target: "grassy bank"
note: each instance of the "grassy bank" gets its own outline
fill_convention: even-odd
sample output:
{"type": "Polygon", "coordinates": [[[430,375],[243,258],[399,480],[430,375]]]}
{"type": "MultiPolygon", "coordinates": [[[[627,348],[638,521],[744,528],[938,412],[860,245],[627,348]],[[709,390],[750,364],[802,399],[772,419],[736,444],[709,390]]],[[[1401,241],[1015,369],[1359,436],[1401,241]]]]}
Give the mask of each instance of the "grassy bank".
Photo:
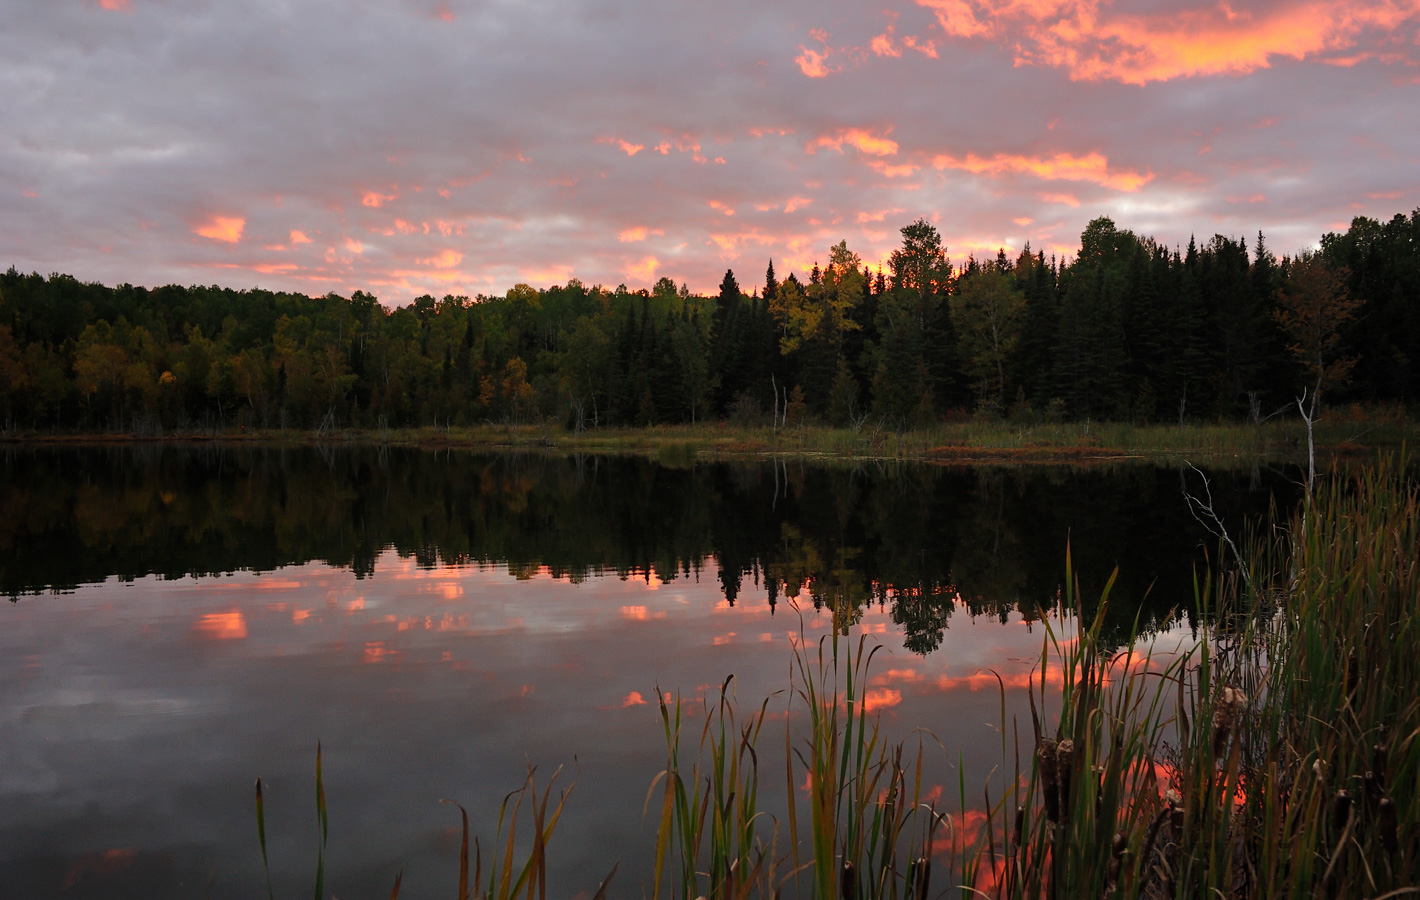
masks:
{"type": "MultiPolygon", "coordinates": [[[[968,421],[900,432],[867,425],[854,429],[809,425],[776,429],[723,423],[570,431],[548,424],[507,425],[443,428],[313,431],[256,430],[178,433],[161,436],[19,433],[4,438],[8,443],[149,441],[342,443],[348,442],[446,448],[653,455],[669,463],[772,455],[804,458],[903,459],[956,463],[985,462],[1092,462],[1126,459],[1209,462],[1236,460],[1306,463],[1307,441],[1303,424],[1295,419],[1275,419],[1260,425],[1237,424],[1135,425],[1120,423],[1020,423],[1003,420],[968,421]]],[[[1392,450],[1420,439],[1420,426],[1397,411],[1334,410],[1318,422],[1316,435],[1319,460],[1368,458],[1376,449],[1392,450]]]]}
{"type": "MultiPolygon", "coordinates": [[[[1030,695],[1031,718],[1005,728],[997,772],[959,773],[959,814],[948,815],[922,796],[923,741],[888,744],[864,696],[875,647],[844,627],[816,645],[799,640],[783,737],[765,724],[769,700],[744,714],[726,685],[702,714],[660,691],[667,761],[647,796],[647,815],[658,822],[655,871],[646,874],[654,896],[727,898],[795,896],[821,898],[1091,898],[1398,897],[1420,894],[1420,535],[1420,489],[1388,464],[1325,480],[1300,512],[1246,542],[1248,566],[1198,580],[1199,600],[1219,613],[1191,650],[1160,660],[1141,647],[1106,647],[1097,621],[1060,634],[1049,621],[1030,695]],[[759,798],[769,784],[787,787],[787,820],[771,819],[759,798]]],[[[515,839],[512,821],[494,849],[496,876],[490,878],[475,851],[471,877],[466,823],[458,898],[534,896],[564,795],[554,806],[529,782],[511,807],[531,802],[532,833],[515,839]]],[[[1065,595],[1057,626],[1078,600],[1067,562],[1065,595]]]]}

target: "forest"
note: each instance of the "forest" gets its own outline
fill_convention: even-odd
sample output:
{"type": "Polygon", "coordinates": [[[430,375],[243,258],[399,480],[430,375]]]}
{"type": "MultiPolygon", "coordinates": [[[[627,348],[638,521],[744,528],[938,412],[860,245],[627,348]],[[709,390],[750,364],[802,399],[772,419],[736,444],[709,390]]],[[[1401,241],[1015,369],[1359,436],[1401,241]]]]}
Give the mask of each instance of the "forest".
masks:
{"type": "Polygon", "coordinates": [[[1324,234],[1318,250],[1278,258],[1264,241],[1222,236],[1172,249],[1099,217],[1087,225],[1075,257],[1063,260],[1030,251],[954,264],[936,228],[922,218],[902,228],[902,244],[876,272],[841,241],[807,277],[777,278],[772,264],[751,284],[727,270],[716,296],[699,296],[663,277],[650,290],[585,285],[576,279],[540,290],[521,283],[502,296],[426,296],[391,310],[370,293],[319,296],[202,286],[110,287],[59,274],[0,274],[0,430],[118,432],[140,435],[239,429],[360,429],[540,422],[575,430],[720,420],[743,424],[875,426],[900,430],[962,417],[1155,422],[1259,421],[1296,408],[1296,399],[1412,406],[1420,397],[1420,211],[1384,222],[1358,216],[1346,232],[1324,234]]]}

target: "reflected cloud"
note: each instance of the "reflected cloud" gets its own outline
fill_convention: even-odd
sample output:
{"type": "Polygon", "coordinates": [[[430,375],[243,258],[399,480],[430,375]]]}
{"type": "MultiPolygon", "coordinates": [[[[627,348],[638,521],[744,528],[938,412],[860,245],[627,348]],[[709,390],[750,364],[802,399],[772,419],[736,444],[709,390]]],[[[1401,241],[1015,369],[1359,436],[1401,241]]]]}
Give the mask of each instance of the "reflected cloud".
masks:
{"type": "Polygon", "coordinates": [[[233,610],[229,612],[205,614],[196,623],[197,631],[207,638],[214,640],[226,640],[243,639],[248,636],[247,625],[245,615],[239,610],[233,610]]]}

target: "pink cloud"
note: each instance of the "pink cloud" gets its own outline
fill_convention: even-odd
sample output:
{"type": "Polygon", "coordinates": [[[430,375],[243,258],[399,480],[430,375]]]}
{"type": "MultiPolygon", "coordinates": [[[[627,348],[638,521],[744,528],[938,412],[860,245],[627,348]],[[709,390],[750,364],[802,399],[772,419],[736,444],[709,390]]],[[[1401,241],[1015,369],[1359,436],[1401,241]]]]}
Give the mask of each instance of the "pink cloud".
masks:
{"type": "Polygon", "coordinates": [[[1085,181],[1124,192],[1134,192],[1153,179],[1152,173],[1111,170],[1106,157],[1098,152],[1092,152],[1081,156],[1065,153],[1058,153],[1046,157],[999,153],[988,158],[969,153],[962,157],[941,154],[933,158],[933,165],[939,169],[955,169],[992,177],[1013,173],[1028,174],[1046,180],[1085,181]]]}
{"type": "Polygon", "coordinates": [[[896,155],[900,146],[885,135],[877,135],[865,129],[852,128],[841,130],[834,134],[821,136],[809,144],[808,149],[812,152],[818,148],[841,150],[844,144],[854,147],[863,153],[879,156],[896,155]]]}
{"type": "MultiPolygon", "coordinates": [[[[1236,8],[1223,2],[1157,12],[1131,13],[1128,6],[1112,7],[1098,0],[1000,0],[917,0],[918,4],[933,11],[943,32],[957,38],[992,38],[1013,47],[1016,63],[1064,68],[1076,80],[1112,80],[1139,85],[1183,77],[1244,74],[1269,67],[1274,58],[1308,59],[1351,49],[1370,36],[1383,37],[1407,26],[1413,27],[1420,16],[1420,0],[1392,0],[1363,4],[1342,4],[1312,0],[1290,0],[1261,8],[1236,8]]],[[[1366,55],[1333,60],[1348,66],[1366,55]]]]}
{"type": "Polygon", "coordinates": [[[216,215],[211,217],[204,223],[192,229],[195,234],[216,241],[235,244],[241,240],[245,224],[245,218],[241,216],[228,216],[216,215]]]}

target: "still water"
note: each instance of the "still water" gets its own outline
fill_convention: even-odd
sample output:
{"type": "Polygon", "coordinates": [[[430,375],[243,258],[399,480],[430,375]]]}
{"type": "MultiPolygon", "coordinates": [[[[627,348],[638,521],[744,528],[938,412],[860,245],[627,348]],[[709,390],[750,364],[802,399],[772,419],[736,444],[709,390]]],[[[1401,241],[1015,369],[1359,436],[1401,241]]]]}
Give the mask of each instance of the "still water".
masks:
{"type": "MultiPolygon", "coordinates": [[[[794,641],[829,635],[833,608],[881,646],[866,696],[894,738],[930,729],[928,794],[953,809],[959,763],[975,798],[1002,753],[1002,693],[1009,734],[1063,579],[1067,541],[1087,599],[1120,567],[1108,614],[1110,635],[1124,642],[1136,620],[1148,636],[1172,647],[1190,637],[1193,574],[1214,544],[1186,512],[1181,471],[1153,466],[986,468],[762,462],[661,464],[643,459],[463,454],[390,448],[131,447],[0,449],[0,629],[0,895],[7,897],[253,897],[265,892],[252,797],[254,778],[266,782],[267,832],[277,896],[309,894],[316,862],[315,746],[321,740],[330,820],[327,888],[338,898],[385,896],[403,869],[402,897],[449,896],[457,885],[458,812],[439,799],[460,801],[488,847],[501,798],[521,784],[530,766],[572,792],[551,845],[552,896],[589,895],[616,861],[612,897],[649,895],[655,817],[642,814],[646,792],[665,757],[657,695],[715,699],[727,675],[744,708],[770,699],[776,761],[766,768],[766,792],[784,791],[782,748],[794,641]]],[[[1232,524],[1296,499],[1285,473],[1210,471],[1214,501],[1232,524]]]]}

